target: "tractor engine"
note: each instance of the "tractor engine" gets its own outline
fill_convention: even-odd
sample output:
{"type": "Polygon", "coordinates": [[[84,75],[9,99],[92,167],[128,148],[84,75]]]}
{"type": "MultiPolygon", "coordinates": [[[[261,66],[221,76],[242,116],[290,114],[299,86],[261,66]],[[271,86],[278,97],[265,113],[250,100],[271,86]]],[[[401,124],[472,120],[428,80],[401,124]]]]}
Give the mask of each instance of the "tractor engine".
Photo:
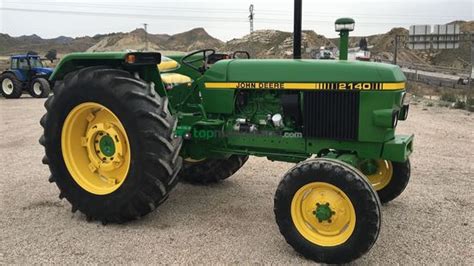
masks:
{"type": "Polygon", "coordinates": [[[242,133],[271,134],[282,136],[289,132],[293,134],[297,132],[301,135],[301,114],[299,108],[299,95],[282,93],[274,90],[269,90],[261,92],[255,91],[248,91],[242,90],[236,92],[235,103],[236,116],[235,119],[234,130],[242,133]]]}

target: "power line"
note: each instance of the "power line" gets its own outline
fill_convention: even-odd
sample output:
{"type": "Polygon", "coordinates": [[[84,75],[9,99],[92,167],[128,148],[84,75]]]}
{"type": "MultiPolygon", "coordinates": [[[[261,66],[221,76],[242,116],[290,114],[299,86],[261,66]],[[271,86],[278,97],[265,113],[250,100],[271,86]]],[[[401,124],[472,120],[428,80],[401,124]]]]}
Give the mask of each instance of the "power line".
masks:
{"type": "MultiPolygon", "coordinates": [[[[156,10],[160,11],[167,10],[181,11],[195,13],[193,12],[206,14],[210,12],[222,13],[225,12],[226,14],[231,13],[241,14],[247,12],[242,10],[217,9],[215,8],[205,8],[173,7],[156,7],[148,5],[136,5],[112,4],[114,5],[106,4],[101,4],[83,3],[73,2],[61,3],[44,1],[46,2],[28,2],[24,1],[20,2],[13,2],[5,1],[4,3],[14,4],[43,5],[50,5],[57,7],[62,6],[66,8],[73,6],[86,8],[87,7],[92,7],[108,9],[123,9],[128,10],[132,9],[137,10],[156,10]]],[[[371,18],[413,18],[438,19],[442,18],[449,19],[457,19],[457,16],[445,16],[441,15],[431,16],[424,16],[421,14],[411,14],[399,15],[387,14],[379,15],[372,13],[351,13],[352,16],[355,16],[371,18]]],[[[316,16],[327,16],[334,17],[334,13],[321,11],[315,12],[302,11],[305,15],[316,16]]],[[[290,14],[284,10],[263,10],[258,12],[261,14],[272,15],[290,14]]]]}
{"type": "MultiPolygon", "coordinates": [[[[239,17],[210,17],[190,16],[168,15],[155,15],[131,13],[100,12],[61,10],[36,9],[16,8],[2,7],[0,10],[19,12],[44,13],[53,13],[62,15],[67,14],[91,16],[104,16],[124,18],[124,17],[143,18],[147,18],[155,20],[172,20],[189,21],[196,22],[194,21],[215,22],[231,22],[235,23],[242,22],[247,22],[239,17]]],[[[277,25],[292,23],[292,18],[286,18],[272,19],[270,18],[263,18],[258,21],[266,23],[277,25]]],[[[375,22],[369,22],[359,21],[358,24],[367,25],[395,25],[400,26],[408,23],[394,22],[385,22],[381,21],[375,22]]],[[[307,24],[316,23],[332,23],[335,22],[331,19],[319,20],[307,19],[303,21],[307,24]]]]}

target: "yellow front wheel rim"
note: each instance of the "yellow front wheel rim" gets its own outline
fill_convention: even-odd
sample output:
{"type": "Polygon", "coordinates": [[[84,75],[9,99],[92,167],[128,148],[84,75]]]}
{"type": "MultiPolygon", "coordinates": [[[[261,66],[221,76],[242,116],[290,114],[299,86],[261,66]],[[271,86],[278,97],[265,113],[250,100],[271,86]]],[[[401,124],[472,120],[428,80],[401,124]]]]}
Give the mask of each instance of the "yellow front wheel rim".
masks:
{"type": "Polygon", "coordinates": [[[381,190],[387,186],[390,182],[392,178],[393,172],[393,166],[391,162],[392,161],[384,160],[378,160],[374,162],[377,166],[377,170],[374,174],[368,175],[367,176],[367,177],[372,185],[375,189],[377,191],[381,190]]]}
{"type": "Polygon", "coordinates": [[[80,187],[89,192],[98,195],[104,195],[112,193],[120,187],[125,180],[129,170],[131,159],[129,141],[125,129],[120,121],[117,117],[111,110],[100,104],[91,102],[85,102],[72,109],[66,118],[63,127],[61,137],[61,148],[63,157],[67,168],[72,177],[80,187]]]}
{"type": "Polygon", "coordinates": [[[322,182],[313,182],[307,184],[299,189],[295,194],[292,200],[291,207],[291,214],[293,222],[297,230],[304,238],[313,243],[320,246],[336,246],[342,244],[348,240],[354,231],[356,220],[355,210],[351,201],[345,193],[337,187],[331,184],[322,182]]]}

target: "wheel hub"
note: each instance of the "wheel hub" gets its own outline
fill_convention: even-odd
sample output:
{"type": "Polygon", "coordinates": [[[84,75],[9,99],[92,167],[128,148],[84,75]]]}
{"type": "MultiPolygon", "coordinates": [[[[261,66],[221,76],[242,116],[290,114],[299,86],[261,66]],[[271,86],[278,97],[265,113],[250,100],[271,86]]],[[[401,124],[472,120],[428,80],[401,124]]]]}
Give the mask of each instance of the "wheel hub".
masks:
{"type": "Polygon", "coordinates": [[[91,125],[83,138],[83,145],[87,150],[90,161],[89,169],[94,172],[98,169],[105,171],[111,171],[121,166],[123,157],[123,147],[120,141],[121,135],[119,130],[113,124],[107,123],[93,123],[95,118],[93,118],[89,123],[91,125]]]}
{"type": "Polygon", "coordinates": [[[115,145],[113,140],[111,136],[110,138],[110,135],[105,135],[101,137],[99,143],[100,151],[105,155],[110,157],[111,156],[115,154],[115,145]]]}
{"type": "Polygon", "coordinates": [[[393,172],[393,166],[391,162],[387,160],[368,160],[359,165],[359,169],[365,174],[376,191],[378,191],[386,187],[390,182],[392,178],[393,172]]]}
{"type": "Polygon", "coordinates": [[[39,82],[35,82],[33,85],[33,90],[36,95],[41,95],[42,91],[42,87],[40,83],[39,82]]]}
{"type": "Polygon", "coordinates": [[[5,78],[2,83],[2,88],[5,93],[9,95],[10,94],[13,92],[13,88],[14,88],[12,80],[8,79],[10,78],[5,78]]]}
{"type": "Polygon", "coordinates": [[[315,211],[313,211],[313,213],[318,221],[319,222],[327,221],[327,222],[331,223],[331,217],[336,213],[330,208],[329,203],[322,204],[318,203],[317,202],[315,211]]]}

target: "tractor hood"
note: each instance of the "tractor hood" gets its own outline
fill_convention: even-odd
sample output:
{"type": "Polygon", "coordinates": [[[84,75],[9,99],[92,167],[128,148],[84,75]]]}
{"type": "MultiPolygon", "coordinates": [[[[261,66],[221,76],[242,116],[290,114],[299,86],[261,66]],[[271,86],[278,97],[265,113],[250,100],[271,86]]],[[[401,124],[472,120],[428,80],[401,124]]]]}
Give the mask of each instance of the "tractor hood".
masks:
{"type": "Polygon", "coordinates": [[[213,65],[205,74],[206,81],[215,82],[375,82],[404,82],[406,79],[399,67],[394,65],[379,63],[372,63],[356,61],[335,61],[313,60],[274,59],[242,60],[222,60],[213,65]]]}
{"type": "Polygon", "coordinates": [[[52,74],[53,70],[53,68],[39,67],[35,67],[37,68],[32,68],[33,71],[38,75],[43,75],[50,76],[52,74]]]}

